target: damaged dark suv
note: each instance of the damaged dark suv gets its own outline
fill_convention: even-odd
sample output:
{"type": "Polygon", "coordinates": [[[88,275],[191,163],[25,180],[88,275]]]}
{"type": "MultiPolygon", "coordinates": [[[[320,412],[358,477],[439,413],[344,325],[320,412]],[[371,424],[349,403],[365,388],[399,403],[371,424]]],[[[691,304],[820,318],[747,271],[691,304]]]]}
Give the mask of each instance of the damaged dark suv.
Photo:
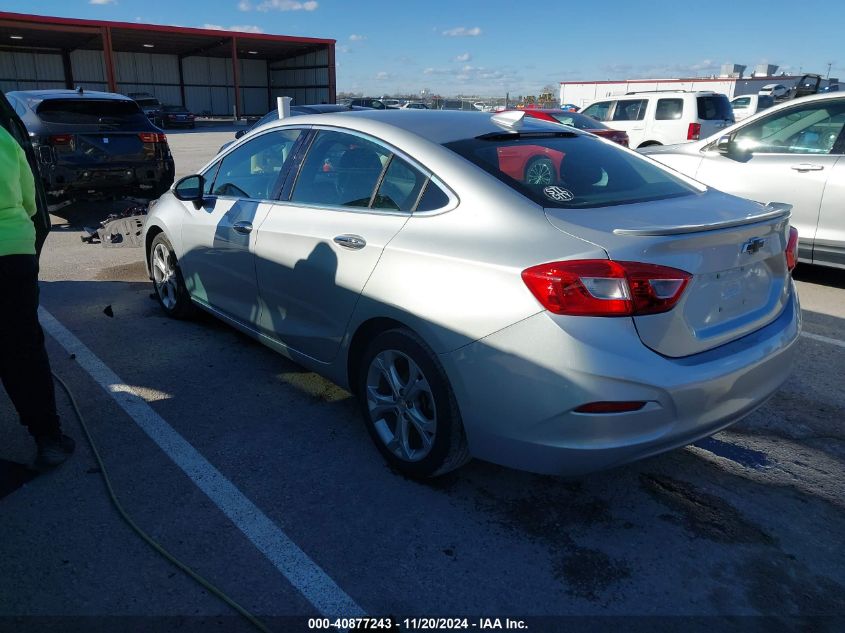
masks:
{"type": "Polygon", "coordinates": [[[28,130],[35,153],[42,182],[50,201],[131,196],[155,199],[168,190],[174,179],[174,163],[165,135],[149,121],[135,101],[121,95],[79,90],[16,91],[5,94],[28,130]]]}

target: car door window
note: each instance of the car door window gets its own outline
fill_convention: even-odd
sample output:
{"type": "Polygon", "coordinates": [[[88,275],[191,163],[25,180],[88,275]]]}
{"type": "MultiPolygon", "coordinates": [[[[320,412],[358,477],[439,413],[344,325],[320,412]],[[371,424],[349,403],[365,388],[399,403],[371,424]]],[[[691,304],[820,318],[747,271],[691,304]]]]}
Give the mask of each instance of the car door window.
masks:
{"type": "Polygon", "coordinates": [[[643,99],[637,99],[633,100],[622,100],[618,101],[612,118],[613,121],[635,121],[644,119],[647,105],[647,100],[643,99]]]}
{"type": "Polygon", "coordinates": [[[609,111],[612,103],[612,101],[606,101],[593,104],[583,111],[584,114],[600,121],[604,121],[608,120],[609,111]]]}
{"type": "Polygon", "coordinates": [[[845,102],[822,101],[780,111],[756,121],[740,129],[736,134],[735,141],[740,149],[754,153],[827,154],[831,153],[845,125],[845,102]]]}
{"type": "Polygon", "coordinates": [[[734,109],[739,108],[746,108],[750,106],[750,101],[751,101],[750,97],[741,97],[735,99],[731,102],[734,109]]]}
{"type": "Polygon", "coordinates": [[[393,156],[372,204],[372,209],[379,209],[409,212],[414,208],[422,188],[426,181],[426,176],[422,173],[397,156],[393,156]]]}
{"type": "Polygon", "coordinates": [[[301,130],[277,130],[261,135],[237,148],[222,159],[211,193],[218,196],[258,199],[270,199],[274,198],[280,175],[291,159],[293,147],[302,133],[301,130]]]}
{"type": "Polygon", "coordinates": [[[655,119],[658,120],[677,120],[682,118],[683,110],[683,99],[676,99],[659,99],[657,103],[655,119]]]}
{"type": "Polygon", "coordinates": [[[317,134],[305,158],[291,196],[291,201],[306,204],[336,206],[369,207],[372,198],[391,153],[379,145],[356,135],[340,132],[321,130],[317,134]]]}

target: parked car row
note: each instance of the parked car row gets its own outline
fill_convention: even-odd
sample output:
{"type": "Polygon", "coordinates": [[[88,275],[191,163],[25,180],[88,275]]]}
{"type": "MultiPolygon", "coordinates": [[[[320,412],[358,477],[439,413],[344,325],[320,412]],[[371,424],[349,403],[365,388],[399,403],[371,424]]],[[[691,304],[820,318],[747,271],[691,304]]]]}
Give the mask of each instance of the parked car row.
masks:
{"type": "Polygon", "coordinates": [[[195,128],[195,114],[189,111],[186,107],[179,105],[163,105],[154,95],[147,93],[128,93],[128,97],[134,100],[142,109],[144,113],[153,124],[161,128],[172,127],[180,127],[195,128]]]}

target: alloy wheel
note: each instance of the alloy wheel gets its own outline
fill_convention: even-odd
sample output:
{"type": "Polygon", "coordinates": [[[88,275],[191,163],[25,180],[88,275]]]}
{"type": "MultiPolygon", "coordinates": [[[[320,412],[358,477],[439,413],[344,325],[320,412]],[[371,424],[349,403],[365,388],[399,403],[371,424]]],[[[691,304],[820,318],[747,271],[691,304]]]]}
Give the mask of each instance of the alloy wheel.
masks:
{"type": "Polygon", "coordinates": [[[176,270],[171,253],[165,244],[157,243],[153,251],[152,262],[152,269],[154,286],[160,298],[162,304],[167,310],[171,310],[175,308],[177,301],[178,283],[176,275],[176,270]]]}
{"type": "Polygon", "coordinates": [[[418,365],[408,355],[396,350],[384,350],[372,359],[368,370],[366,384],[366,402],[371,421],[379,437],[390,452],[403,461],[416,462],[425,458],[431,451],[434,444],[437,427],[437,418],[434,397],[428,380],[418,365]]]}

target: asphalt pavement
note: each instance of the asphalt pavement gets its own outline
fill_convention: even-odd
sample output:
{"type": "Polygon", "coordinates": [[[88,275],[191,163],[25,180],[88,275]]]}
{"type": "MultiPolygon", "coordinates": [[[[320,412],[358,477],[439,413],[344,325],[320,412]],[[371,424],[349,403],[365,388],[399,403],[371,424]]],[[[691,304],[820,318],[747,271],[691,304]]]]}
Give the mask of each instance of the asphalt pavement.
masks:
{"type": "MultiPolygon", "coordinates": [[[[99,447],[116,492],[129,514],[161,544],[276,630],[308,630],[309,616],[467,617],[470,628],[482,628],[484,617],[526,619],[528,630],[590,630],[640,625],[647,630],[717,630],[843,630],[845,611],[845,441],[842,425],[845,414],[845,276],[842,271],[799,265],[796,274],[806,330],[791,378],[767,404],[729,429],[691,446],[614,470],[570,479],[534,475],[477,462],[426,485],[406,480],[388,469],[371,443],[351,395],[206,315],[191,321],[170,321],[151,297],[140,250],[83,244],[81,228],[116,208],[111,204],[74,205],[60,211],[42,257],[42,305],[52,367],[71,387],[99,447]]],[[[252,630],[249,624],[135,536],[111,506],[97,465],[62,391],[57,393],[66,431],[77,439],[78,452],[62,468],[36,477],[25,470],[35,451],[0,391],[0,467],[0,630],[131,630],[252,630]]],[[[199,169],[233,131],[169,134],[180,176],[199,169]]]]}

